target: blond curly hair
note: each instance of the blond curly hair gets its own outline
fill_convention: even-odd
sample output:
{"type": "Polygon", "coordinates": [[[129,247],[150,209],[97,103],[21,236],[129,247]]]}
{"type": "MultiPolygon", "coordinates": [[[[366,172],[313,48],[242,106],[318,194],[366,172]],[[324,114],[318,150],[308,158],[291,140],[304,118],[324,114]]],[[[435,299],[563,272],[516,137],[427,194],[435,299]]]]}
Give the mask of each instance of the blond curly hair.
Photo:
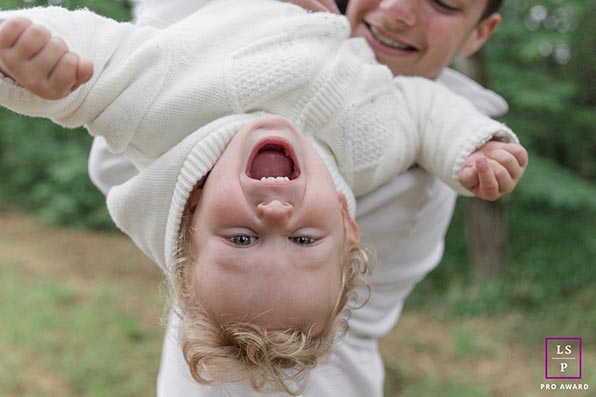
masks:
{"type": "Polygon", "coordinates": [[[345,253],[341,279],[341,291],[322,328],[315,333],[312,328],[306,329],[268,330],[263,326],[244,321],[227,322],[223,324],[213,315],[203,308],[196,295],[194,269],[196,255],[192,246],[191,214],[183,217],[179,242],[179,253],[175,267],[171,298],[177,307],[180,318],[180,343],[192,377],[201,384],[211,384],[215,382],[229,382],[248,381],[256,392],[284,392],[295,397],[304,391],[310,371],[330,349],[336,340],[347,332],[351,310],[363,306],[369,300],[370,288],[364,276],[372,271],[367,251],[356,244],[349,243],[345,253]],[[356,287],[364,287],[365,295],[356,294],[356,287]]]}

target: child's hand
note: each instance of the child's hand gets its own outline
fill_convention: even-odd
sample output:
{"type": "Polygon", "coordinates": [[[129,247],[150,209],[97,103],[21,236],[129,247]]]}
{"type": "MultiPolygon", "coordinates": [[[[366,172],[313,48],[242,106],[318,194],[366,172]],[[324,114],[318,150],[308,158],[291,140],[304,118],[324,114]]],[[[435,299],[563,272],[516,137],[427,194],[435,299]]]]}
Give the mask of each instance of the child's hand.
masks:
{"type": "Polygon", "coordinates": [[[0,22],[0,72],[12,78],[19,84],[36,95],[46,99],[59,99],[66,96],[90,79],[93,74],[93,64],[87,60],[81,60],[78,55],[68,50],[64,41],[58,37],[53,37],[49,31],[40,25],[36,25],[26,18],[14,17],[0,22]]]}
{"type": "Polygon", "coordinates": [[[524,172],[528,163],[528,156],[526,151],[521,145],[510,143],[506,143],[495,141],[489,141],[478,149],[467,158],[458,174],[459,181],[466,188],[472,192],[478,197],[485,200],[493,201],[513,191],[524,172]]]}
{"type": "Polygon", "coordinates": [[[337,14],[340,14],[339,10],[334,0],[282,0],[282,1],[295,4],[309,11],[314,12],[329,12],[337,14]]]}

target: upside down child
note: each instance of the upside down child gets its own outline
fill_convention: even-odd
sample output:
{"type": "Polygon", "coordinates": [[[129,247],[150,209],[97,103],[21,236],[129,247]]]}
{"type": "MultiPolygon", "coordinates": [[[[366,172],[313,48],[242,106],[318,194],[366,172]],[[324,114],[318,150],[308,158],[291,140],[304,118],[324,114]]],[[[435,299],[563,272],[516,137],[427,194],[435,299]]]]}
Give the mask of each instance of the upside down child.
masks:
{"type": "Polygon", "coordinates": [[[366,257],[358,247],[358,229],[353,220],[354,197],[375,189],[417,162],[461,193],[492,199],[510,191],[526,168],[525,153],[508,127],[478,114],[470,104],[430,81],[413,78],[393,78],[387,69],[376,63],[364,41],[347,40],[350,31],[344,18],[325,14],[309,14],[294,6],[266,0],[214,1],[179,23],[163,30],[118,23],[85,11],[69,12],[60,8],[22,10],[0,13],[6,20],[0,27],[0,68],[7,77],[0,82],[0,103],[18,112],[48,118],[68,127],[86,125],[91,135],[104,135],[113,151],[125,154],[140,170],[139,175],[109,192],[108,203],[113,220],[166,274],[182,323],[182,345],[193,376],[199,381],[249,379],[255,388],[269,387],[299,393],[301,379],[331,345],[344,323],[350,292],[368,268],[366,257]]]}

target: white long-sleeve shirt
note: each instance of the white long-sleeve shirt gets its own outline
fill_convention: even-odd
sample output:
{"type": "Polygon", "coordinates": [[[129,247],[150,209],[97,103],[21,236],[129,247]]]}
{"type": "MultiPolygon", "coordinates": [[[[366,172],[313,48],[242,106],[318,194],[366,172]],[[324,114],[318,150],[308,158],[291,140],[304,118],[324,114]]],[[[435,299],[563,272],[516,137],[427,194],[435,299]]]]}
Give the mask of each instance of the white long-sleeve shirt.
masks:
{"type": "Polygon", "coordinates": [[[172,27],[161,29],[118,23],[83,10],[70,12],[60,8],[34,9],[18,12],[44,25],[64,39],[73,51],[94,61],[96,73],[91,81],[66,98],[56,101],[41,100],[4,78],[0,83],[0,103],[20,113],[51,118],[63,125],[71,127],[86,125],[92,135],[104,135],[112,151],[124,153],[139,168],[145,168],[201,126],[228,114],[262,111],[285,116],[331,151],[342,175],[357,196],[372,191],[417,163],[460,193],[469,194],[456,179],[465,157],[494,136],[515,141],[515,137],[508,128],[478,113],[471,104],[437,84],[420,78],[393,78],[387,68],[376,64],[372,53],[362,39],[346,40],[350,30],[345,18],[329,14],[308,14],[298,7],[270,0],[214,0],[172,27]]]}

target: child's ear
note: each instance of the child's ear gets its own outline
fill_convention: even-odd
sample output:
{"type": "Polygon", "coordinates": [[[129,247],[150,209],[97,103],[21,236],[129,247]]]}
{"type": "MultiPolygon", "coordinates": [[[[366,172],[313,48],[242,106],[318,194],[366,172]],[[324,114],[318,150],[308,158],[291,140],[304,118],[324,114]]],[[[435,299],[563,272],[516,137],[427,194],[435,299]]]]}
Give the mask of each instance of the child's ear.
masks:
{"type": "Polygon", "coordinates": [[[198,181],[193,189],[190,193],[185,208],[185,214],[189,214],[192,215],[196,209],[202,195],[203,188],[208,177],[210,173],[209,171],[205,176],[198,181]]]}
{"type": "Polygon", "coordinates": [[[344,226],[346,231],[346,235],[348,239],[351,243],[356,244],[360,241],[359,229],[357,224],[350,214],[348,206],[347,201],[343,193],[338,193],[338,196],[342,210],[342,212],[344,219],[344,226]]]}
{"type": "Polygon", "coordinates": [[[191,192],[187,201],[185,209],[185,214],[189,215],[193,215],[199,203],[200,199],[202,195],[202,188],[200,187],[195,187],[191,192]]]}

